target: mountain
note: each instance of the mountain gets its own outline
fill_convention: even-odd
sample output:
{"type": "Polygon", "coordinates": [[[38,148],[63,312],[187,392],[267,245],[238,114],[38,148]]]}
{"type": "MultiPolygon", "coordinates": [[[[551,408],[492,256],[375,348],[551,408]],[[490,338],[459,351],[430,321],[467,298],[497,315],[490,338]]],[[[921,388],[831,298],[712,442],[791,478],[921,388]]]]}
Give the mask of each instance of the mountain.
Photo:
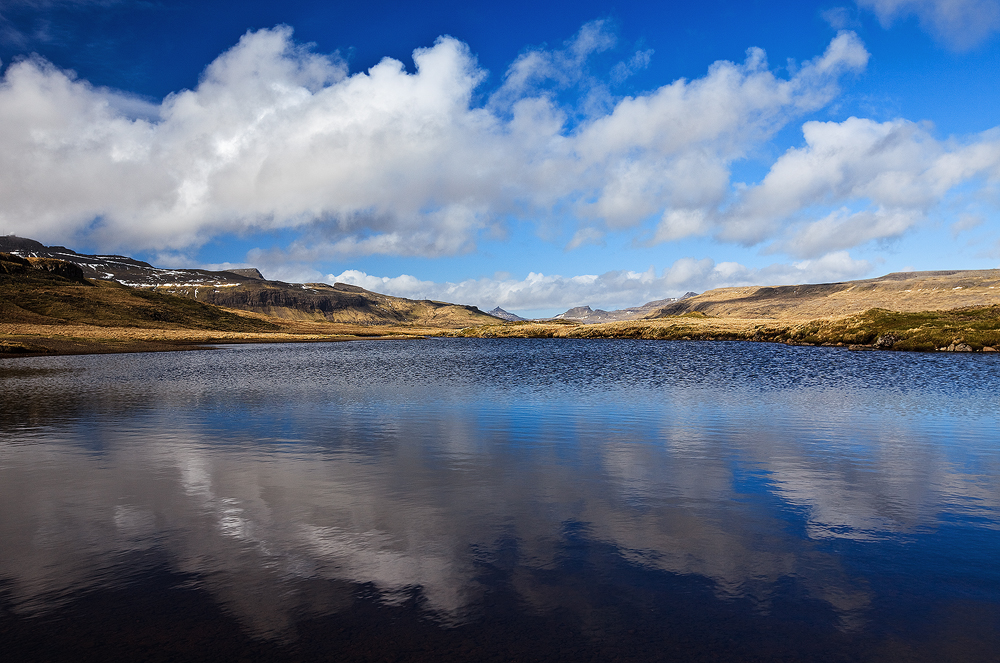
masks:
{"type": "MultiPolygon", "coordinates": [[[[111,280],[134,287],[150,287],[169,286],[181,284],[225,286],[257,279],[237,272],[224,272],[194,269],[165,269],[157,268],[145,262],[121,255],[92,255],[80,254],[63,246],[46,246],[34,240],[9,235],[0,237],[0,251],[23,257],[37,257],[61,260],[78,265],[87,279],[111,280]]],[[[254,273],[262,279],[258,271],[253,269],[254,273]]]]}
{"type": "Polygon", "coordinates": [[[46,246],[34,240],[12,236],[0,236],[0,251],[25,258],[41,258],[64,261],[78,266],[85,278],[103,281],[112,281],[131,287],[173,295],[221,307],[250,311],[289,320],[348,323],[359,325],[414,325],[436,327],[457,327],[481,324],[496,320],[474,307],[427,300],[413,300],[378,294],[353,285],[338,283],[332,285],[321,283],[295,284],[266,280],[255,268],[220,271],[193,269],[163,269],[126,256],[81,254],[61,246],[46,246]]]}
{"type": "Polygon", "coordinates": [[[514,314],[508,312],[498,306],[487,313],[489,315],[510,322],[517,322],[526,321],[526,319],[514,314]]]}
{"type": "Polygon", "coordinates": [[[696,295],[696,293],[689,292],[679,298],[670,298],[652,301],[641,306],[611,311],[606,311],[599,309],[594,310],[589,306],[584,306],[572,308],[565,312],[554,316],[553,319],[577,321],[586,324],[596,324],[608,322],[615,322],[642,319],[671,304],[696,295]]]}
{"type": "Polygon", "coordinates": [[[141,289],[125,286],[113,281],[87,280],[78,265],[46,257],[24,257],[0,252],[0,321],[4,326],[27,325],[62,326],[75,325],[167,330],[186,329],[238,332],[267,332],[279,330],[275,324],[260,318],[232,312],[208,304],[157,292],[152,289],[141,289]]]}
{"type": "Polygon", "coordinates": [[[1000,270],[954,270],[892,273],[878,278],[836,283],[781,286],[720,288],[660,307],[646,317],[659,318],[695,313],[724,318],[798,320],[854,315],[875,308],[899,312],[939,311],[959,308],[1000,304],[1000,270]]]}

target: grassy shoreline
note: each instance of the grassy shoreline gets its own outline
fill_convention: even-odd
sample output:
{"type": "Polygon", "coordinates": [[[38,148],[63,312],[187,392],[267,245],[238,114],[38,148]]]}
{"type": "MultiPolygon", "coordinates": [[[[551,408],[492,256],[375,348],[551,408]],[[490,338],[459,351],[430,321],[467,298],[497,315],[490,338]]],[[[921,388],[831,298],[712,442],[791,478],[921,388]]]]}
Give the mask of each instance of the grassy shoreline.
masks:
{"type": "Polygon", "coordinates": [[[592,324],[569,320],[506,322],[491,318],[472,308],[432,302],[406,300],[318,284],[302,285],[303,293],[328,289],[340,298],[362,297],[357,301],[337,301],[344,305],[333,319],[327,309],[314,309],[315,302],[279,301],[262,291],[252,307],[249,300],[234,308],[146,288],[136,288],[113,282],[84,279],[79,266],[59,260],[21,257],[0,253],[0,357],[184,350],[229,343],[312,342],[429,337],[627,339],[674,340],[735,340],[880,350],[990,352],[1000,347],[1000,269],[980,272],[930,272],[892,275],[867,281],[814,285],[716,289],[658,310],[660,317],[592,324]],[[384,309],[394,302],[409,308],[374,317],[369,308],[384,309]],[[296,302],[314,308],[288,308],[296,302]],[[259,310],[265,300],[276,305],[259,310]]]}
{"type": "Polygon", "coordinates": [[[564,321],[506,323],[467,328],[454,332],[454,336],[492,338],[624,338],[659,340],[732,340],[782,343],[796,345],[848,347],[854,349],[869,349],[909,351],[993,351],[1000,347],[1000,305],[912,313],[873,309],[855,315],[806,320],[746,319],[708,316],[700,313],[688,313],[674,317],[585,325],[564,321]]]}
{"type": "Polygon", "coordinates": [[[400,326],[370,327],[346,324],[276,321],[277,331],[233,331],[202,329],[114,327],[82,325],[0,324],[0,357],[131,352],[147,352],[204,349],[212,345],[242,343],[331,342],[439,337],[622,339],[778,342],[793,345],[904,351],[992,352],[1000,348],[1000,305],[911,313],[872,309],[856,315],[809,320],[737,319],[690,313],[675,317],[597,324],[582,324],[570,321],[498,323],[458,329],[400,326]]]}
{"type": "MultiPolygon", "coordinates": [[[[274,332],[240,332],[207,330],[116,327],[104,327],[85,325],[46,325],[0,324],[0,358],[139,352],[156,352],[207,349],[216,345],[256,343],[289,343],[339,342],[355,340],[386,340],[427,337],[427,333],[441,331],[418,328],[357,328],[347,325],[340,326],[330,325],[331,329],[294,330],[295,327],[313,325],[288,325],[294,329],[274,332]]],[[[318,323],[315,327],[326,327],[318,323]]]]}

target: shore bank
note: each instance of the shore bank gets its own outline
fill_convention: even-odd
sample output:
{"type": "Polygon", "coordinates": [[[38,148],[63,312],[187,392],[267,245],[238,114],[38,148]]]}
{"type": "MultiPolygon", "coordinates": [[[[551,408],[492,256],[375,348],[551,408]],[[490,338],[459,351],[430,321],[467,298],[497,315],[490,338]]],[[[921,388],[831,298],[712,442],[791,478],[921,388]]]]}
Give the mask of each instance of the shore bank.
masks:
{"type": "Polygon", "coordinates": [[[765,318],[749,319],[711,316],[694,312],[672,317],[587,325],[567,321],[515,322],[466,328],[453,333],[457,336],[492,338],[624,338],[659,340],[730,340],[785,343],[793,345],[832,346],[866,349],[908,351],[950,351],[991,352],[1000,347],[1000,305],[956,309],[947,311],[901,312],[873,309],[854,315],[807,320],[796,320],[765,318]]]}
{"type": "Polygon", "coordinates": [[[147,352],[201,349],[211,345],[239,343],[334,342],[368,339],[399,339],[435,337],[625,339],[777,342],[791,345],[841,347],[858,350],[993,352],[1000,348],[1000,305],[913,313],[873,309],[857,315],[808,320],[742,319],[710,316],[697,312],[674,317],[588,325],[566,320],[535,322],[503,322],[460,329],[400,326],[361,326],[348,324],[280,321],[281,331],[227,331],[196,329],[170,329],[71,325],[0,324],[0,357],[129,352],[147,352]]]}
{"type": "Polygon", "coordinates": [[[346,324],[343,329],[334,328],[308,331],[256,332],[233,332],[208,330],[105,327],[86,325],[52,325],[0,324],[0,358],[136,352],[155,352],[206,349],[213,345],[248,343],[323,342],[338,342],[356,340],[386,340],[424,337],[439,330],[396,328],[357,328],[346,324]]]}

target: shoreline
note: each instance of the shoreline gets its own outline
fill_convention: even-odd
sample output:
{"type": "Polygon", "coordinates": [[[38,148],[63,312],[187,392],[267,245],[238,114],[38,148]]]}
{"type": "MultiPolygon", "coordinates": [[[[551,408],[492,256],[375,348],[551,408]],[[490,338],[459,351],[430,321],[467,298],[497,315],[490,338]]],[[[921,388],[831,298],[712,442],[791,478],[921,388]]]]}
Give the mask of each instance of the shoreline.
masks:
{"type": "Polygon", "coordinates": [[[659,340],[717,340],[775,342],[796,346],[841,347],[857,350],[879,350],[937,352],[995,352],[1000,346],[1000,304],[938,311],[904,312],[873,308],[859,314],[813,319],[791,318],[739,318],[707,315],[699,312],[691,312],[676,316],[586,325],[559,321],[505,323],[464,329],[452,334],[466,337],[507,338],[625,338],[659,340]]]}
{"type": "Polygon", "coordinates": [[[0,324],[0,359],[70,355],[209,350],[218,345],[260,343],[307,343],[340,342],[359,340],[394,340],[414,338],[426,338],[428,330],[423,328],[411,330],[388,328],[375,333],[348,333],[358,329],[342,330],[332,329],[327,333],[285,331],[281,332],[227,332],[207,330],[130,328],[114,328],[85,325],[46,325],[0,324]]]}
{"type": "Polygon", "coordinates": [[[574,321],[508,322],[459,329],[397,326],[369,327],[339,323],[288,323],[283,331],[259,332],[68,325],[0,324],[0,359],[45,356],[207,350],[219,345],[257,343],[306,343],[441,338],[542,338],[768,342],[803,347],[834,347],[852,351],[899,351],[993,353],[1000,345],[1000,306],[912,314],[873,309],[859,315],[816,320],[731,319],[692,314],[666,318],[583,325],[574,321]]]}

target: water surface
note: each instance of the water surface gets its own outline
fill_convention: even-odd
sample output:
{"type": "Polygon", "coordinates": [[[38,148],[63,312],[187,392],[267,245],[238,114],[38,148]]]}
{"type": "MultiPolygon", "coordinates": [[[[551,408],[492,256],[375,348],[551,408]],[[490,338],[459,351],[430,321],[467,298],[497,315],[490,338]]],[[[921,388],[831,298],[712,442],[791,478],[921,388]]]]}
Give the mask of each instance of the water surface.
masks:
{"type": "Polygon", "coordinates": [[[434,339],[327,344],[226,346],[212,351],[0,360],[0,646],[23,660],[318,660],[1000,660],[1000,435],[998,359],[990,355],[867,353],[766,344],[626,341],[434,339]]]}

